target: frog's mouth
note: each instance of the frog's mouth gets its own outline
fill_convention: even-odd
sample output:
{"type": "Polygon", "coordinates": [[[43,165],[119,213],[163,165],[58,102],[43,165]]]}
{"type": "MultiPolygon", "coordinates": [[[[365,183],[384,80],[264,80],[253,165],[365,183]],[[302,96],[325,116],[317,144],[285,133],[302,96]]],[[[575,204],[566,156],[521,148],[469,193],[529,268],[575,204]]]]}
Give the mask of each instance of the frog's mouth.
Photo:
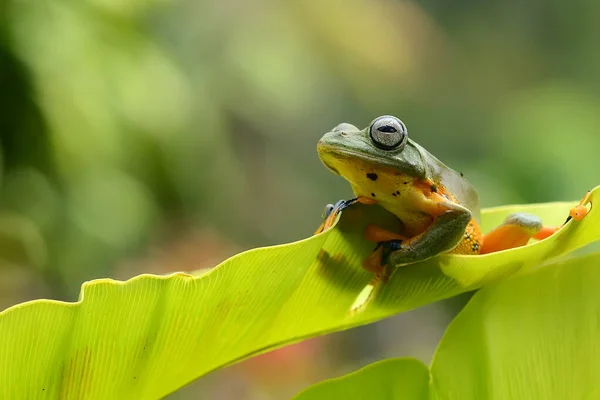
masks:
{"type": "Polygon", "coordinates": [[[359,152],[349,150],[324,146],[319,152],[319,156],[325,167],[335,174],[344,178],[352,183],[360,182],[360,177],[364,177],[364,171],[371,171],[380,167],[384,167],[374,158],[359,152]]]}
{"type": "Polygon", "coordinates": [[[382,162],[375,157],[371,157],[366,154],[336,147],[331,147],[326,144],[320,143],[318,149],[319,157],[324,165],[331,171],[337,175],[344,176],[340,171],[340,166],[343,167],[351,165],[357,161],[361,161],[373,165],[380,165],[382,162]]]}
{"type": "Polygon", "coordinates": [[[324,166],[336,175],[343,176],[339,168],[349,164],[351,159],[360,159],[359,154],[347,151],[342,150],[328,146],[324,144],[319,144],[318,153],[320,159],[324,166]]]}
{"type": "Polygon", "coordinates": [[[337,169],[333,167],[328,165],[329,164],[324,163],[324,164],[328,170],[329,169],[332,172],[337,175],[341,175],[337,169]]]}

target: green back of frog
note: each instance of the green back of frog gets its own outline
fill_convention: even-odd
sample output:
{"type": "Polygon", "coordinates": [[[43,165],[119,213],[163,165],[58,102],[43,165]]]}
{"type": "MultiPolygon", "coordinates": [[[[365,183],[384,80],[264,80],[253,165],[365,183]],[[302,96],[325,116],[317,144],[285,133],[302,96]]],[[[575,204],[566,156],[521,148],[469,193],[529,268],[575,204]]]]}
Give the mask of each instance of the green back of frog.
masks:
{"type": "Polygon", "coordinates": [[[445,187],[455,198],[458,203],[470,210],[475,220],[480,223],[480,212],[479,197],[477,192],[469,182],[464,178],[463,174],[455,171],[447,166],[426,150],[421,146],[409,138],[407,145],[412,145],[420,154],[423,159],[423,164],[426,168],[426,176],[445,187]]]}

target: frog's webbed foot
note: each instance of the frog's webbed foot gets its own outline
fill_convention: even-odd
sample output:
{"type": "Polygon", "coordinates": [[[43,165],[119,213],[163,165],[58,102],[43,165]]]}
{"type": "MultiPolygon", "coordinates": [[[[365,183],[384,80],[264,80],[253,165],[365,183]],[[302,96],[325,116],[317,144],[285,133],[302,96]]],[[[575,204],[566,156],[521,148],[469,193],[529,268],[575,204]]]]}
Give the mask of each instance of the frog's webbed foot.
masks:
{"type": "Polygon", "coordinates": [[[592,204],[589,200],[590,195],[592,191],[587,191],[585,195],[581,200],[578,205],[570,209],[569,215],[564,223],[560,226],[552,227],[544,226],[534,237],[535,239],[542,240],[550,236],[554,233],[560,229],[572,219],[576,221],[580,221],[589,213],[588,204],[592,204]]]}
{"type": "Polygon", "coordinates": [[[315,235],[325,231],[330,228],[333,224],[336,218],[338,213],[352,204],[356,199],[351,199],[349,200],[340,200],[334,204],[327,204],[322,214],[322,222],[315,232],[315,235]]]}
{"type": "Polygon", "coordinates": [[[388,281],[394,269],[389,265],[389,257],[391,253],[401,248],[402,240],[390,240],[383,242],[379,242],[370,256],[365,259],[362,265],[363,268],[375,275],[375,281],[386,283],[388,281]]]}
{"type": "Polygon", "coordinates": [[[589,198],[591,194],[591,191],[588,191],[584,197],[581,200],[579,204],[571,209],[569,216],[565,222],[565,224],[571,219],[578,221],[582,220],[586,216],[589,211],[586,204],[590,203],[589,198]]]}
{"type": "Polygon", "coordinates": [[[356,203],[367,204],[375,204],[376,200],[370,198],[364,197],[358,197],[347,200],[340,200],[334,204],[330,204],[326,205],[322,215],[322,222],[318,229],[316,230],[315,235],[320,233],[332,227],[339,213],[343,210],[356,203]]]}
{"type": "Polygon", "coordinates": [[[589,198],[592,191],[588,191],[584,197],[581,200],[578,205],[570,209],[569,215],[564,223],[560,226],[552,227],[545,226],[533,237],[538,240],[542,240],[550,236],[556,232],[572,219],[576,221],[581,221],[589,212],[587,204],[590,203],[589,198]]]}

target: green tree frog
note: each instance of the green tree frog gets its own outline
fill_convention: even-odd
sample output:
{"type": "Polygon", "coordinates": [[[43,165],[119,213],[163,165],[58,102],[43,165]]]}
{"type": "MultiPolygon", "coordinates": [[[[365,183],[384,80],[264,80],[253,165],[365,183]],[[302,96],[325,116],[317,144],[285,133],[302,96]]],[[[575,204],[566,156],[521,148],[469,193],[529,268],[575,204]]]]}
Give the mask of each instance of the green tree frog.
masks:
{"type": "MultiPolygon", "coordinates": [[[[484,254],[525,245],[531,238],[544,239],[556,231],[560,227],[544,227],[540,219],[532,214],[519,213],[509,216],[503,224],[484,236],[481,232],[479,224],[479,201],[477,192],[462,174],[451,169],[410,138],[405,124],[398,118],[386,115],[377,118],[366,128],[361,130],[348,123],[341,123],[322,137],[318,144],[319,157],[326,167],[349,182],[356,197],[327,207],[318,233],[331,227],[338,212],[357,202],[365,204],[378,204],[397,217],[399,222],[399,233],[387,231],[373,224],[368,226],[365,233],[366,239],[378,243],[375,252],[363,262],[363,267],[372,272],[382,281],[386,281],[392,272],[392,268],[424,260],[442,253],[451,253],[473,255],[484,254]]],[[[570,213],[579,220],[586,213],[580,204],[579,209],[570,213]]]]}

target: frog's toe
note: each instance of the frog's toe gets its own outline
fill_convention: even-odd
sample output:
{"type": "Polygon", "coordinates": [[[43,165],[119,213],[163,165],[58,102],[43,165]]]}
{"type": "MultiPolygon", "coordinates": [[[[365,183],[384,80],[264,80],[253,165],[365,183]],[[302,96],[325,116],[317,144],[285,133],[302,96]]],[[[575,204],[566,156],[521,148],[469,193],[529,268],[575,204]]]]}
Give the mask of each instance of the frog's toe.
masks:
{"type": "Polygon", "coordinates": [[[584,197],[581,200],[579,204],[571,209],[568,217],[565,223],[569,221],[571,218],[577,221],[581,220],[588,214],[589,210],[587,206],[590,202],[589,199],[592,191],[588,191],[584,197]]]}
{"type": "Polygon", "coordinates": [[[320,225],[315,232],[316,235],[332,227],[338,214],[343,210],[348,207],[357,202],[356,198],[347,200],[340,200],[334,204],[327,204],[325,207],[321,216],[323,221],[320,225]]]}
{"type": "MultiPolygon", "coordinates": [[[[579,205],[574,207],[570,210],[569,217],[577,221],[581,220],[587,215],[588,211],[587,207],[584,205],[579,205]]],[[[568,218],[567,221],[568,223],[568,218]]]]}
{"type": "Polygon", "coordinates": [[[383,249],[382,256],[382,264],[388,264],[388,261],[391,254],[402,249],[402,240],[389,240],[378,243],[377,247],[381,247],[383,249]]]}
{"type": "Polygon", "coordinates": [[[331,214],[334,210],[336,206],[333,204],[327,204],[324,209],[321,215],[322,220],[326,220],[331,214]]]}

